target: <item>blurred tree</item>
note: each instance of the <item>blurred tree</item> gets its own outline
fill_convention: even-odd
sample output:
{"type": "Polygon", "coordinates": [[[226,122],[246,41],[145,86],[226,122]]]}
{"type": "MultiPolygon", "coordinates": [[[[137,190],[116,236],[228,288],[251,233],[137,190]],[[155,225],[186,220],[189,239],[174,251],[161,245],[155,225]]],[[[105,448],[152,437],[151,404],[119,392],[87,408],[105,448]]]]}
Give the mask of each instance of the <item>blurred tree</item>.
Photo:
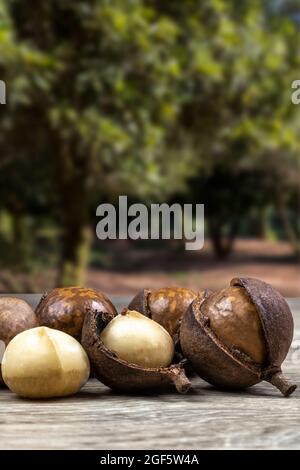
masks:
{"type": "Polygon", "coordinates": [[[287,235],[297,252],[295,240],[296,234],[288,221],[286,204],[291,198],[299,181],[299,172],[296,167],[300,148],[298,110],[290,103],[291,84],[297,75],[300,63],[299,33],[292,21],[277,8],[270,8],[272,2],[227,0],[219,0],[195,2],[165,2],[154,0],[150,4],[155,4],[163,14],[176,19],[181,31],[180,48],[181,68],[184,72],[180,93],[181,101],[181,110],[170,141],[176,142],[179,126],[188,138],[198,160],[198,170],[190,183],[194,200],[206,203],[206,219],[216,253],[219,257],[227,256],[230,252],[241,222],[247,217],[252,207],[261,205],[263,215],[265,205],[273,202],[281,215],[287,235]],[[270,164],[266,166],[266,155],[269,155],[270,164]],[[286,174],[295,175],[293,180],[286,174]]]}
{"type": "Polygon", "coordinates": [[[42,70],[47,71],[44,55],[31,49],[25,45],[18,43],[13,31],[13,23],[7,7],[9,2],[0,1],[0,74],[9,86],[9,95],[6,106],[1,107],[0,121],[1,125],[0,138],[0,210],[4,210],[10,214],[10,246],[2,255],[2,266],[6,260],[18,269],[27,268],[32,244],[32,233],[29,233],[25,216],[31,212],[43,212],[45,208],[49,209],[53,202],[49,190],[49,168],[47,161],[43,161],[41,156],[46,154],[44,147],[44,130],[38,108],[32,106],[32,95],[40,96],[39,79],[36,79],[35,74],[42,76],[42,70]]]}
{"type": "Polygon", "coordinates": [[[295,229],[287,212],[287,204],[292,207],[297,183],[290,176],[283,186],[278,186],[278,176],[285,170],[293,175],[299,148],[296,108],[290,102],[290,85],[299,70],[299,35],[292,21],[267,3],[256,0],[173,0],[169,2],[158,0],[55,0],[51,2],[12,0],[0,0],[0,72],[9,85],[9,103],[1,119],[0,145],[2,158],[7,160],[3,188],[11,185],[11,191],[2,190],[3,204],[19,190],[22,207],[32,206],[38,194],[51,215],[59,214],[64,231],[60,284],[81,283],[87,261],[91,235],[89,227],[94,203],[113,199],[123,193],[142,199],[153,197],[161,199],[181,190],[188,178],[194,200],[207,203],[206,217],[217,255],[222,257],[229,253],[240,222],[254,205],[277,204],[289,237],[295,246],[295,229]],[[274,184],[279,196],[274,197],[274,184]],[[270,163],[265,165],[267,155],[270,163]]]}
{"type": "Polygon", "coordinates": [[[299,25],[300,23],[300,7],[299,0],[277,0],[277,2],[275,2],[275,7],[285,14],[286,14],[290,15],[292,19],[296,21],[299,25]]]}
{"type": "MultiPolygon", "coordinates": [[[[2,8],[9,5],[10,19],[7,32],[18,54],[24,53],[24,68],[20,66],[18,75],[20,99],[15,107],[20,121],[26,123],[21,134],[13,116],[10,122],[14,138],[24,149],[25,158],[37,148],[23,136],[31,134],[34,140],[42,140],[37,147],[43,159],[48,159],[52,166],[64,229],[62,264],[60,272],[60,284],[81,283],[86,264],[90,239],[90,201],[97,194],[99,198],[111,199],[121,193],[132,194],[142,197],[163,195],[180,186],[190,168],[187,155],[187,164],[173,165],[178,157],[171,153],[161,157],[164,141],[164,134],[176,116],[177,110],[176,89],[177,79],[181,72],[174,53],[178,32],[176,24],[168,18],[158,16],[155,10],[138,0],[112,1],[76,1],[30,2],[31,7],[19,0],[1,1],[2,8]]],[[[9,73],[11,69],[10,63],[5,63],[9,73]]],[[[15,149],[11,153],[16,155],[19,150],[15,149]]]]}

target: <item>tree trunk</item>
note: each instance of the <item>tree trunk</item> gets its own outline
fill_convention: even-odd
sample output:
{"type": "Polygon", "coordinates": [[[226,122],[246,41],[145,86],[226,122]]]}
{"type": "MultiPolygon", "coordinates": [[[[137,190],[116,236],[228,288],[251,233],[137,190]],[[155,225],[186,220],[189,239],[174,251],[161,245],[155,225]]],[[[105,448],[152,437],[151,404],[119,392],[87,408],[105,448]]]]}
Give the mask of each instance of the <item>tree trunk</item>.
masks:
{"type": "Polygon", "coordinates": [[[221,221],[216,221],[215,219],[209,221],[209,230],[210,236],[213,246],[216,257],[221,260],[229,257],[232,252],[237,231],[238,227],[237,220],[232,221],[228,235],[224,236],[223,230],[223,226],[221,221]]]}
{"type": "Polygon", "coordinates": [[[23,259],[24,249],[25,237],[25,233],[24,222],[22,214],[16,211],[12,212],[11,211],[12,223],[12,230],[14,249],[17,255],[20,260],[20,263],[23,259]]]}
{"type": "Polygon", "coordinates": [[[61,261],[59,266],[58,281],[58,286],[83,285],[89,257],[92,235],[89,225],[89,204],[87,184],[88,174],[88,156],[77,156],[76,151],[75,144],[72,149],[68,143],[62,143],[60,150],[56,157],[56,165],[58,184],[60,195],[63,228],[62,249],[61,261]]]}
{"type": "Polygon", "coordinates": [[[259,238],[264,240],[268,238],[269,230],[269,226],[267,208],[263,207],[259,210],[259,211],[254,221],[254,225],[256,228],[255,232],[255,236],[259,238]]]}
{"type": "Polygon", "coordinates": [[[13,256],[12,260],[17,268],[22,270],[28,268],[29,257],[30,247],[30,242],[26,228],[23,210],[16,206],[11,208],[10,212],[11,220],[12,239],[13,249],[13,256]]]}
{"type": "Polygon", "coordinates": [[[278,214],[280,218],[287,237],[292,247],[297,258],[300,258],[300,242],[295,229],[294,228],[291,223],[286,205],[282,196],[282,191],[277,191],[277,206],[278,214]]]}
{"type": "Polygon", "coordinates": [[[63,239],[62,260],[58,280],[59,286],[79,286],[84,285],[86,271],[88,264],[92,237],[91,228],[79,222],[76,224],[71,224],[65,227],[65,231],[63,239]]]}

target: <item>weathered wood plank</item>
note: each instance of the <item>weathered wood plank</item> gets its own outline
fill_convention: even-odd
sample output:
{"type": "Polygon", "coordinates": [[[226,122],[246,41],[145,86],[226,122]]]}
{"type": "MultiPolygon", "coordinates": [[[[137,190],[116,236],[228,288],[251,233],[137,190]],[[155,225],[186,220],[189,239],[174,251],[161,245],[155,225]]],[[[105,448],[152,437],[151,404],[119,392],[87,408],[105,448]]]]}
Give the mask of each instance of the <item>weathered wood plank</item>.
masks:
{"type": "MultiPolygon", "coordinates": [[[[162,395],[126,396],[112,392],[95,380],[90,380],[78,395],[69,398],[43,401],[32,401],[21,399],[6,390],[0,390],[0,449],[132,449],[136,448],[157,449],[165,448],[174,449],[201,449],[222,448],[229,449],[300,448],[300,389],[296,391],[292,397],[285,399],[268,384],[260,384],[242,393],[222,392],[216,390],[197,378],[193,383],[194,391],[185,396],[170,393],[162,395]]],[[[284,368],[285,372],[300,385],[300,300],[293,300],[291,304],[295,319],[296,327],[295,338],[284,368]]],[[[31,298],[32,303],[36,302],[36,298],[31,298]]]]}

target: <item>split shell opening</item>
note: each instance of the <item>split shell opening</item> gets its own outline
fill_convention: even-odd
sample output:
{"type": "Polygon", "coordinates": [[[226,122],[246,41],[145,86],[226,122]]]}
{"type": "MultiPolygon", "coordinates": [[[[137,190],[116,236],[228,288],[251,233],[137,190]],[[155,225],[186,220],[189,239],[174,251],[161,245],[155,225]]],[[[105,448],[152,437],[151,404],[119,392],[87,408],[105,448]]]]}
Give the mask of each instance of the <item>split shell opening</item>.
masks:
{"type": "Polygon", "coordinates": [[[293,320],[291,312],[287,303],[280,293],[268,284],[257,279],[247,278],[234,278],[231,282],[231,287],[221,293],[209,294],[204,299],[199,297],[192,303],[182,320],[180,334],[180,342],[183,353],[200,377],[218,388],[237,389],[249,387],[263,380],[267,381],[279,389],[284,396],[288,396],[294,392],[296,385],[288,380],[282,373],[281,366],[289,350],[293,336],[293,320]]]}
{"type": "MultiPolygon", "coordinates": [[[[112,389],[127,393],[131,393],[145,391],[157,391],[169,389],[173,385],[179,393],[186,393],[189,389],[191,385],[185,374],[183,363],[173,364],[167,367],[154,367],[150,368],[130,363],[120,358],[112,351],[106,347],[101,339],[101,334],[105,327],[116,317],[115,312],[111,310],[96,311],[90,310],[86,315],[82,332],[82,344],[88,355],[94,372],[99,381],[112,389]]],[[[126,315],[127,309],[122,313],[126,315]]]]}

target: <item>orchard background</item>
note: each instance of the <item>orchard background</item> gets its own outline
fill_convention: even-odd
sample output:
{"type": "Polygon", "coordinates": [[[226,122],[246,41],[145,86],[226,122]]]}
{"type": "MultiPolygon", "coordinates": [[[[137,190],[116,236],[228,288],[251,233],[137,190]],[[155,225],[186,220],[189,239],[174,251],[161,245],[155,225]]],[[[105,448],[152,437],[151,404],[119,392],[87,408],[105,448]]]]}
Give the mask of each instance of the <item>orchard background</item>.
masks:
{"type": "Polygon", "coordinates": [[[125,294],[135,292],[138,288],[170,284],[217,288],[238,274],[260,277],[272,283],[288,296],[300,296],[299,188],[300,108],[291,103],[291,83],[300,76],[300,9],[298,1],[258,0],[121,0],[62,0],[44,1],[0,0],[0,78],[7,83],[7,104],[0,107],[0,291],[5,292],[38,292],[56,285],[85,284],[113,293],[125,294]],[[127,194],[131,202],[205,203],[206,241],[204,251],[184,252],[184,242],[118,241],[99,242],[95,237],[96,207],[103,202],[117,203],[120,194],[127,194]]]}

